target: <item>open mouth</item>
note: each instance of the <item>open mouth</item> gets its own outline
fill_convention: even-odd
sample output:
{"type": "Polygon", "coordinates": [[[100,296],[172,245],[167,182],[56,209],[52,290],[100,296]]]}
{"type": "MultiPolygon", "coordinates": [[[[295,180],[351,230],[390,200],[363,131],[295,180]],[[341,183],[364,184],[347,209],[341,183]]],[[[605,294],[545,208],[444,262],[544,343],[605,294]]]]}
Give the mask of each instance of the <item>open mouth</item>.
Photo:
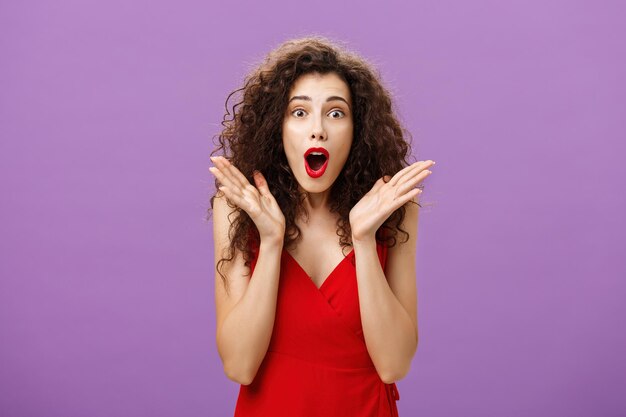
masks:
{"type": "Polygon", "coordinates": [[[310,153],[307,157],[306,159],[309,166],[313,171],[317,171],[323,166],[327,159],[325,155],[321,154],[314,153],[310,153]]]}
{"type": "Polygon", "coordinates": [[[328,151],[323,148],[311,148],[306,151],[305,156],[305,167],[308,175],[314,178],[320,177],[324,173],[326,168],[328,164],[329,156],[328,151]]]}

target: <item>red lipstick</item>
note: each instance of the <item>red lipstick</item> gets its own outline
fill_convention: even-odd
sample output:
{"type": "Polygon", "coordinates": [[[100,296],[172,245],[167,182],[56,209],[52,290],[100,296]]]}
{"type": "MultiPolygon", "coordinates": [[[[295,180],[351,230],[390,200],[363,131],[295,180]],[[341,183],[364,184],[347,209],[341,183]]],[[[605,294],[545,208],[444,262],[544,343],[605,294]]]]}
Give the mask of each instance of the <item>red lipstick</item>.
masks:
{"type": "Polygon", "coordinates": [[[313,178],[317,178],[323,175],[328,165],[329,158],[329,154],[327,150],[321,147],[314,147],[307,150],[304,155],[304,162],[306,171],[309,176],[313,178]]]}

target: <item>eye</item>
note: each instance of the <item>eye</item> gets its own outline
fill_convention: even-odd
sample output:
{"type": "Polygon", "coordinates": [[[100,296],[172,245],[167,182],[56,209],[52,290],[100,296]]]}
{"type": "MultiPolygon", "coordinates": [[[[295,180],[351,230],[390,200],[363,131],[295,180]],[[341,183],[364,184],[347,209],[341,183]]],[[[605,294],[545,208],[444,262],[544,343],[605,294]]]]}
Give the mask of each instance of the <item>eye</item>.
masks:
{"type": "Polygon", "coordinates": [[[334,110],[329,114],[339,113],[342,116],[338,117],[332,117],[331,115],[331,118],[336,118],[334,119],[339,118],[345,116],[344,112],[340,110],[336,110],[338,109],[334,110]]]}
{"type": "MultiPolygon", "coordinates": [[[[291,114],[294,115],[295,115],[297,111],[298,112],[306,113],[306,111],[302,109],[296,109],[292,111],[291,114]]],[[[304,116],[300,116],[296,115],[297,118],[300,118],[304,116]]]]}

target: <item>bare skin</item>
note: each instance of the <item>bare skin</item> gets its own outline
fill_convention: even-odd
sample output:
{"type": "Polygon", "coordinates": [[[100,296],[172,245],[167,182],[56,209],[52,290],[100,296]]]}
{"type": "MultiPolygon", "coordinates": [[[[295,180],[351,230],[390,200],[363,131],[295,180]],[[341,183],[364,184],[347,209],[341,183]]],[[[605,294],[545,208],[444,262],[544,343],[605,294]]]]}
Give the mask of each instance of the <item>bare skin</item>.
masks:
{"type": "MultiPolygon", "coordinates": [[[[219,260],[228,246],[228,215],[231,209],[226,206],[224,197],[248,213],[259,231],[261,242],[257,263],[252,278],[247,277],[242,257],[238,255],[225,271],[232,291],[227,295],[220,277],[216,275],[217,343],[227,377],[246,386],[253,380],[268,348],[274,323],[281,258],[284,240],[285,220],[261,173],[254,173],[254,185],[250,184],[243,174],[224,157],[214,157],[210,170],[222,185],[214,209],[215,260],[219,260]]],[[[390,382],[405,376],[417,345],[417,328],[414,255],[417,226],[417,210],[412,208],[408,214],[404,229],[412,234],[410,241],[389,250],[386,272],[382,270],[375,252],[375,232],[396,209],[417,197],[421,190],[414,188],[431,174],[434,161],[418,161],[385,180],[381,178],[350,212],[353,248],[355,252],[361,314],[368,351],[383,381],[390,382]]],[[[345,163],[352,141],[351,97],[346,83],[333,73],[324,75],[309,74],[297,80],[289,95],[290,101],[283,123],[283,142],[287,158],[300,187],[309,193],[305,203],[309,219],[295,219],[301,231],[301,241],[289,253],[307,273],[318,288],[347,253],[340,245],[336,230],[337,217],[327,208],[330,189],[345,163]],[[330,154],[328,170],[319,178],[310,178],[302,165],[304,151],[310,147],[324,147],[330,154]],[[322,245],[318,242],[336,242],[322,245]]]]}
{"type": "Polygon", "coordinates": [[[304,201],[304,207],[308,214],[308,218],[299,218],[294,220],[301,232],[301,239],[296,247],[289,249],[289,253],[307,273],[318,289],[325,279],[345,256],[346,250],[339,245],[339,237],[336,232],[338,216],[330,211],[329,195],[333,184],[343,168],[348,157],[353,139],[352,97],[348,85],[335,73],[323,74],[311,73],[300,77],[294,84],[289,94],[289,100],[282,123],[282,140],[288,162],[301,191],[307,191],[307,197],[304,201]],[[306,173],[303,155],[310,147],[322,147],[329,152],[328,166],[322,177],[312,178],[306,173]],[[328,242],[322,246],[318,242],[328,242]]]}
{"type": "Polygon", "coordinates": [[[226,199],[236,204],[250,215],[260,233],[261,240],[255,270],[249,278],[249,268],[245,266],[242,254],[237,250],[234,260],[225,264],[224,271],[230,291],[228,293],[218,274],[215,279],[215,295],[217,326],[216,333],[217,348],[223,363],[225,374],[232,380],[245,386],[251,383],[267,351],[270,341],[274,323],[285,223],[285,219],[261,174],[255,174],[254,178],[256,186],[252,186],[243,175],[223,157],[211,158],[215,165],[209,169],[223,185],[215,199],[213,220],[214,226],[215,262],[225,256],[229,243],[230,216],[234,210],[227,205],[226,199]]]}

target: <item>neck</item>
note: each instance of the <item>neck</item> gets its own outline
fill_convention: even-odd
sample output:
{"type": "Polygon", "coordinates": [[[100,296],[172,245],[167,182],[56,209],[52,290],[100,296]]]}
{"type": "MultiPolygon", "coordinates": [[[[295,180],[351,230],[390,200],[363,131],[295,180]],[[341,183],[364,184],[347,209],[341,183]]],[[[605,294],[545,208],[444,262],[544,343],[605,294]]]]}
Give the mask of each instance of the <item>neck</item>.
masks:
{"type": "MultiPolygon", "coordinates": [[[[330,198],[330,188],[320,193],[307,193],[307,197],[304,199],[303,204],[310,217],[323,217],[330,213],[330,208],[329,204],[330,198]]],[[[300,189],[302,193],[305,190],[300,189]]]]}

